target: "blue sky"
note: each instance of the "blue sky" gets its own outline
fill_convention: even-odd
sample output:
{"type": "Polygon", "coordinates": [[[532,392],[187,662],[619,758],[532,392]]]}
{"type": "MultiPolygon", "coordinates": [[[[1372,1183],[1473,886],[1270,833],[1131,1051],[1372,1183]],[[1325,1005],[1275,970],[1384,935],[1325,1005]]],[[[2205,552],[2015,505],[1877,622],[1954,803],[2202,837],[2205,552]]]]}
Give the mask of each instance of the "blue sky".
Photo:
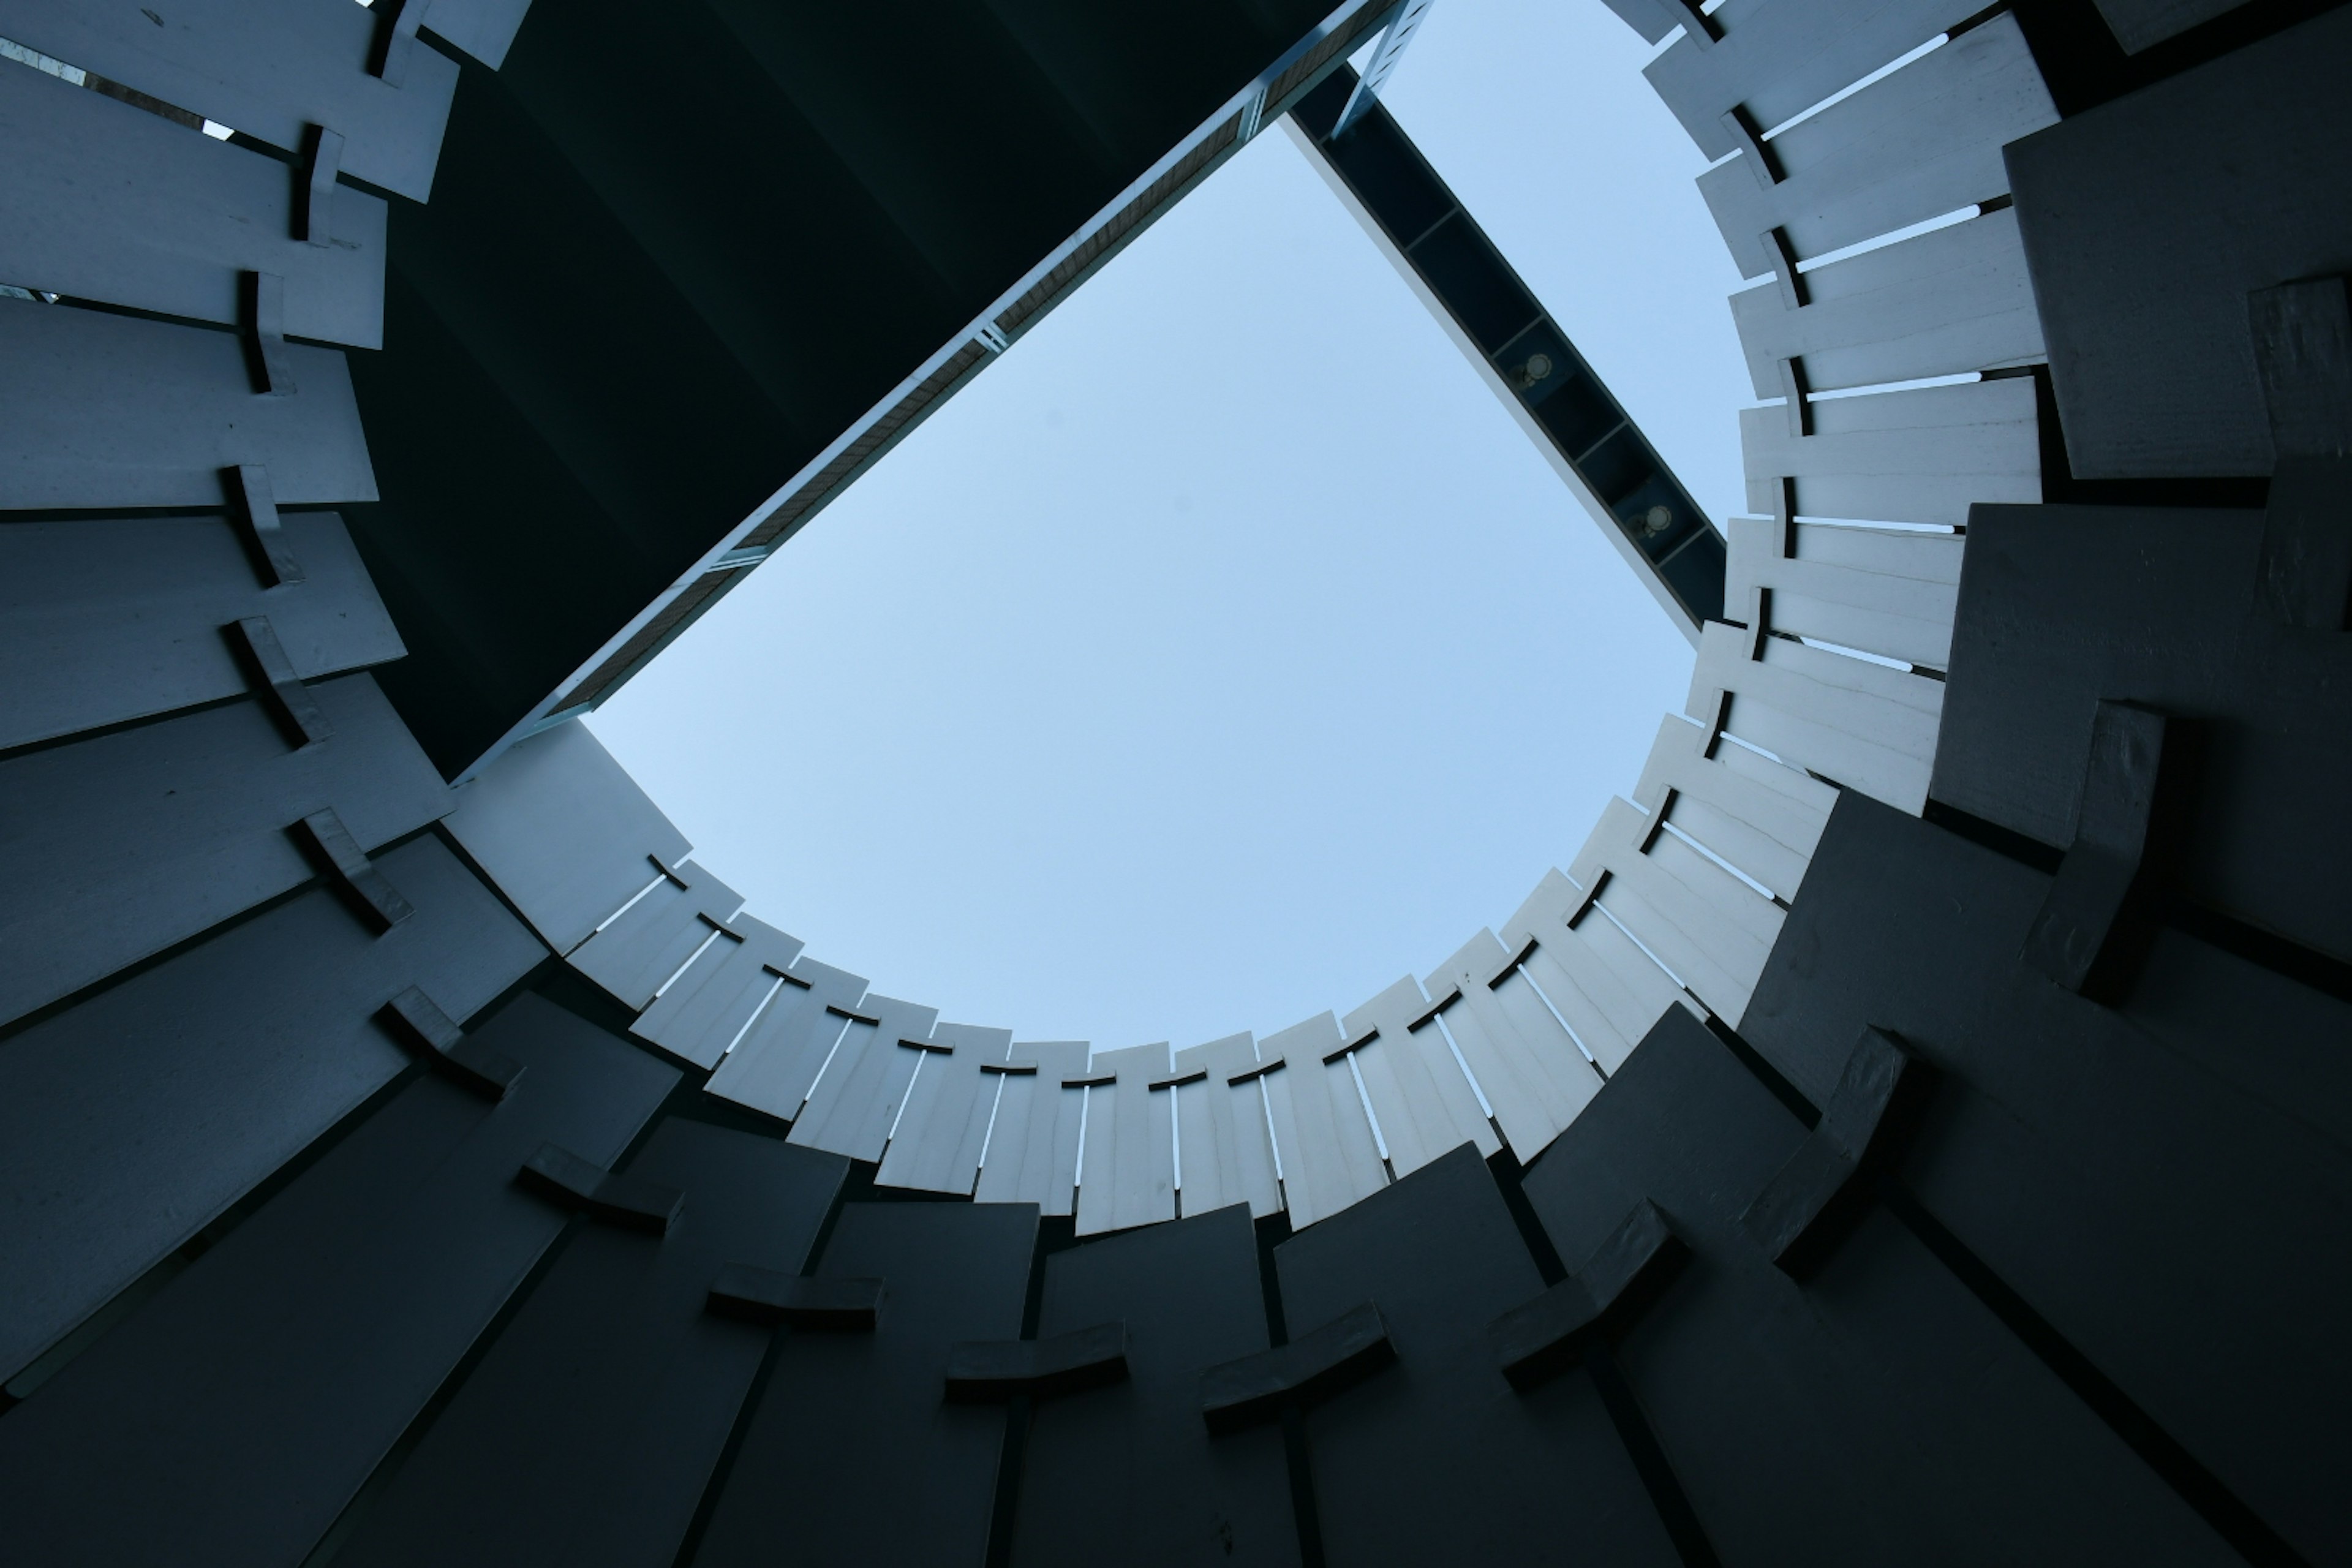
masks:
{"type": "MultiPolygon", "coordinates": [[[[808,941],[811,953],[957,1020],[1112,1047],[1283,1028],[1326,1008],[1345,1012],[1405,973],[1425,973],[1573,855],[1610,795],[1631,789],[1661,713],[1682,704],[1690,647],[1285,134],[1271,127],[915,432],[595,715],[590,724],[757,914],[808,941]]],[[[1649,49],[1601,5],[1440,0],[1391,81],[1385,100],[1717,521],[1739,500],[1736,412],[1747,393],[1724,297],[1738,282],[1690,181],[1704,163],[1638,75],[1649,49]]]]}

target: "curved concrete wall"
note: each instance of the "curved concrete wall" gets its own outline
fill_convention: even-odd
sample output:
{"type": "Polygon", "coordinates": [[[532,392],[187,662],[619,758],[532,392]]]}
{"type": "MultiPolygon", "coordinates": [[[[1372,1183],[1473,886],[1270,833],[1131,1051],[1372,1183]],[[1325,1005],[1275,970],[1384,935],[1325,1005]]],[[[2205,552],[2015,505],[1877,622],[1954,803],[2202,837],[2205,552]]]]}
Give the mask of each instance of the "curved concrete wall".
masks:
{"type": "MultiPolygon", "coordinates": [[[[452,793],[373,683],[401,635],[334,513],[375,495],[342,352],[293,338],[370,342],[370,224],[426,188],[457,68],[428,34],[502,58],[517,8],[446,0],[329,21],[260,0],[113,22],[28,1],[0,6],[0,107],[45,151],[5,180],[0,488],[0,831],[18,871],[0,902],[0,1500],[26,1563],[888,1562],[2308,1562],[2352,1556],[2337,1415],[2352,1389],[2338,1328],[2352,1302],[2352,957],[2343,813],[2352,491],[2348,13],[1958,7],[1791,0],[1619,8],[1664,49],[1650,79],[1717,164],[1700,184],[1754,285],[1732,303],[1765,405],[1743,422],[1753,517],[1729,521],[1727,615],[1704,629],[1693,693],[1584,846],[1496,930],[1345,1015],[1174,1051],[1025,1041],[871,991],[751,914],[576,724],[539,733],[452,793]],[[2151,321],[2178,329],[2177,374],[2150,373],[2151,321]]],[[[1050,18],[975,6],[1043,48],[1050,18]]]]}

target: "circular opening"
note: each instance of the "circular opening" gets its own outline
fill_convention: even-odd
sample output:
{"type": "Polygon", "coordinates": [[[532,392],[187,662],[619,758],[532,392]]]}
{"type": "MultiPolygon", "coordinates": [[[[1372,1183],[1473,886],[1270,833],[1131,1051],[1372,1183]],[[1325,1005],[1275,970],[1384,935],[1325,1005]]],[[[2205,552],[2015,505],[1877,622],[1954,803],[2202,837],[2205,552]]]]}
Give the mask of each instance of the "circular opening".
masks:
{"type": "MultiPolygon", "coordinates": [[[[602,710],[593,726],[759,916],[809,939],[813,954],[963,1018],[1110,1047],[1168,1037],[1181,1045],[1353,1006],[1407,973],[1423,976],[1482,926],[1500,926],[1548,868],[1568,864],[1612,795],[1631,791],[1663,712],[1680,709],[1692,653],[1542,444],[1494,395],[1494,380],[1563,384],[1578,362],[1549,348],[1482,370],[1329,189],[1318,155],[1272,126],[1016,342],[602,710]]],[[[1739,504],[1735,411],[1745,386],[1723,296],[1738,280],[1691,181],[1704,162],[1640,76],[1641,45],[1612,16],[1485,15],[1433,13],[1383,100],[1607,387],[1710,509],[1739,504]],[[1500,63],[1534,55],[1591,83],[1572,113],[1496,110],[1484,87],[1500,63]],[[1631,271],[1609,234],[1651,232],[1666,258],[1631,271]],[[1575,149],[1603,134],[1625,152],[1591,174],[1575,149]]],[[[1654,506],[1622,527],[1655,536],[1675,515],[1654,506]]]]}

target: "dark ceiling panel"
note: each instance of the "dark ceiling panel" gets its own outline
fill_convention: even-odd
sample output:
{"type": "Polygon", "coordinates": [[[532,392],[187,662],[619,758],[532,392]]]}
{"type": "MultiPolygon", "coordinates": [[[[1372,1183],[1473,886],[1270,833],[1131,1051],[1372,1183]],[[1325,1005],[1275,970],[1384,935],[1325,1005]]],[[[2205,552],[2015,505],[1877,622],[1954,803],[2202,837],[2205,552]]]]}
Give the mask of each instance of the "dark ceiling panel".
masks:
{"type": "Polygon", "coordinates": [[[353,367],[384,499],[350,518],[412,654],[386,685],[445,773],[471,763],[828,446],[893,395],[893,391],[1325,18],[1327,0],[1196,0],[1173,11],[989,0],[853,6],[709,0],[650,9],[612,0],[535,7],[499,73],[466,66],[434,201],[394,212],[384,353],[353,367]]]}

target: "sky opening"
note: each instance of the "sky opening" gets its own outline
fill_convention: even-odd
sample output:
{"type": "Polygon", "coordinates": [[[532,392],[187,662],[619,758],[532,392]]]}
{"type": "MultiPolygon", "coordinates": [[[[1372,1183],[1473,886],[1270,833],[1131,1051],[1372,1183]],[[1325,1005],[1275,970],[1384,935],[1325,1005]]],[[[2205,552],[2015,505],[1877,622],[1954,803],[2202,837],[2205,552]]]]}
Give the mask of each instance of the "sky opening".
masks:
{"type": "MultiPolygon", "coordinates": [[[[1662,714],[1682,706],[1692,651],[1578,502],[1279,127],[1270,127],[877,464],[588,721],[754,913],[807,941],[810,954],[955,1019],[1108,1048],[1279,1029],[1431,969],[1574,855],[1610,795],[1630,791],[1662,714]]],[[[1724,297],[1739,283],[1691,182],[1704,163],[1638,74],[1649,49],[1603,7],[1440,0],[1383,98],[1718,525],[1740,498],[1735,411],[1748,397],[1724,297]]]]}

